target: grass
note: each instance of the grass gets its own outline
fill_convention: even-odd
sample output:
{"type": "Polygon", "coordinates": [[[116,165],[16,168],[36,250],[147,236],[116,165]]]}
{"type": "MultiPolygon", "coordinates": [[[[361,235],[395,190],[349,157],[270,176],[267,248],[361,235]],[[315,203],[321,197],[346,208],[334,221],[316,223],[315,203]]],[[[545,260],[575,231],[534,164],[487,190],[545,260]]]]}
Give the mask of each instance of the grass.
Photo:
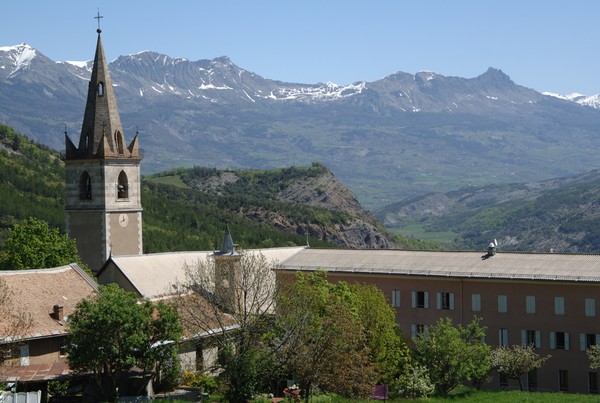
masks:
{"type": "Polygon", "coordinates": [[[407,237],[410,237],[426,241],[436,241],[442,243],[451,243],[459,234],[450,231],[430,232],[426,232],[422,224],[409,224],[403,226],[399,228],[388,229],[407,237]]]}
{"type": "Polygon", "coordinates": [[[167,176],[148,176],[143,179],[156,183],[170,185],[180,188],[189,188],[182,180],[180,175],[169,175],[167,176]]]}
{"type": "Polygon", "coordinates": [[[495,402],[502,403],[523,402],[530,403],[539,402],[547,403],[580,402],[584,403],[589,402],[600,403],[600,396],[596,395],[582,394],[549,393],[535,392],[506,391],[475,391],[471,393],[459,394],[443,398],[420,399],[417,401],[431,402],[435,403],[440,402],[495,402]]]}
{"type": "MultiPolygon", "coordinates": [[[[387,399],[389,403],[400,402],[431,403],[452,402],[485,403],[511,403],[515,402],[532,403],[596,403],[600,402],[600,395],[531,392],[511,391],[478,391],[470,389],[461,390],[447,397],[422,398],[418,399],[387,399]]],[[[348,399],[333,395],[329,394],[310,398],[310,403],[334,403],[366,402],[374,403],[378,401],[370,399],[360,401],[352,399],[348,399]]],[[[189,400],[181,400],[166,398],[158,398],[161,402],[180,403],[189,403],[189,400]]],[[[221,396],[212,396],[203,401],[210,402],[216,402],[223,401],[221,396]]],[[[264,402],[264,399],[255,402],[264,402]]]]}

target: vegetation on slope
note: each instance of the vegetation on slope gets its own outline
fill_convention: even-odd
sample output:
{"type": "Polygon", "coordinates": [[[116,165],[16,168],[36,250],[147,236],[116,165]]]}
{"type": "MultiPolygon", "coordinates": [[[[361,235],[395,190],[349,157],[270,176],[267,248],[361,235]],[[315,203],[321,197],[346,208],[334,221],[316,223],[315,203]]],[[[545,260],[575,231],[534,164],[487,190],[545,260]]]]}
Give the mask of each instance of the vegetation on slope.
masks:
{"type": "Polygon", "coordinates": [[[386,207],[376,215],[389,227],[404,233],[404,229],[419,227],[425,235],[450,231],[454,234],[454,238],[445,243],[446,247],[458,249],[483,249],[492,239],[498,239],[501,248],[508,250],[548,252],[572,252],[595,253],[600,252],[600,171],[596,170],[582,175],[533,183],[522,183],[469,188],[443,194],[433,194],[386,207]]]}
{"type": "Polygon", "coordinates": [[[37,144],[17,133],[10,127],[0,124],[0,200],[0,230],[4,230],[10,227],[15,223],[32,216],[39,218],[47,222],[53,227],[64,228],[64,211],[63,207],[64,187],[64,173],[63,164],[58,153],[45,146],[37,144]]]}
{"type": "MultiPolygon", "coordinates": [[[[307,230],[310,226],[333,227],[346,224],[354,218],[344,209],[335,210],[277,199],[276,194],[291,187],[296,181],[313,178],[329,171],[319,163],[307,168],[289,168],[270,171],[234,171],[238,180],[234,183],[215,183],[214,189],[199,186],[200,181],[222,176],[223,172],[208,168],[181,169],[151,176],[142,180],[142,196],[144,211],[144,252],[158,252],[184,250],[206,250],[218,248],[222,239],[225,223],[229,223],[236,243],[245,248],[303,245],[307,243],[306,232],[310,234],[309,241],[311,246],[333,246],[332,240],[321,240],[318,234],[307,230]],[[288,227],[289,222],[297,223],[297,227],[288,227]]],[[[6,237],[7,229],[31,216],[45,221],[52,227],[64,231],[64,165],[58,152],[33,142],[0,123],[0,248],[6,237]]],[[[414,240],[407,240],[406,244],[415,244],[414,240]]],[[[320,193],[321,189],[311,189],[315,193],[320,193]]],[[[416,247],[424,247],[416,241],[416,247]]]]}

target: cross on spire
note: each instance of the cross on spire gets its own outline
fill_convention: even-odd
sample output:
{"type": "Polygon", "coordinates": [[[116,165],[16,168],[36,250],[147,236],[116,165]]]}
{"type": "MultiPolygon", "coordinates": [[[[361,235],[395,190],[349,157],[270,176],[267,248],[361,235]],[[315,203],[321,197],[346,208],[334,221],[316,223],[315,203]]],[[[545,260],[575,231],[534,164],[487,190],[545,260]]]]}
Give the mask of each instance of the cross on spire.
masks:
{"type": "Polygon", "coordinates": [[[97,33],[101,33],[100,24],[100,19],[104,17],[102,16],[101,16],[99,12],[99,8],[98,7],[98,12],[96,17],[93,18],[96,19],[97,19],[98,26],[97,31],[97,33]]]}

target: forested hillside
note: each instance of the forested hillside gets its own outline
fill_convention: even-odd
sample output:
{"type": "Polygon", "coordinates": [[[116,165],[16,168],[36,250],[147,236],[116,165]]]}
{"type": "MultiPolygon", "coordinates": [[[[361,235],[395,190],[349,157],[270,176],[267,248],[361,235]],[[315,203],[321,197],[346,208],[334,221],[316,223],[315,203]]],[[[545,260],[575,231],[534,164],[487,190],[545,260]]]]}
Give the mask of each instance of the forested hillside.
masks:
{"type": "MultiPolygon", "coordinates": [[[[436,246],[398,237],[394,238],[363,208],[343,185],[335,180],[327,168],[317,163],[309,168],[291,168],[268,171],[219,171],[207,168],[180,169],[143,178],[142,188],[144,252],[155,252],[185,250],[206,250],[220,247],[225,223],[229,223],[236,243],[245,248],[303,245],[308,241],[311,246],[390,247],[430,248],[436,246]]],[[[7,228],[31,215],[41,219],[64,231],[64,167],[58,153],[45,146],[34,143],[7,126],[0,124],[0,245],[7,228]]]]}
{"type": "Polygon", "coordinates": [[[48,222],[52,227],[64,228],[63,196],[64,192],[64,173],[63,164],[58,153],[48,147],[34,143],[25,137],[17,133],[10,127],[0,124],[0,231],[10,227],[15,223],[30,216],[34,216],[48,222]]]}
{"type": "Polygon", "coordinates": [[[498,239],[501,249],[522,251],[600,253],[600,170],[595,170],[585,174],[539,182],[510,184],[468,188],[446,193],[437,193],[391,205],[376,213],[388,228],[392,228],[406,234],[417,234],[435,239],[445,237],[448,241],[444,246],[456,249],[484,249],[491,240],[498,239]]]}

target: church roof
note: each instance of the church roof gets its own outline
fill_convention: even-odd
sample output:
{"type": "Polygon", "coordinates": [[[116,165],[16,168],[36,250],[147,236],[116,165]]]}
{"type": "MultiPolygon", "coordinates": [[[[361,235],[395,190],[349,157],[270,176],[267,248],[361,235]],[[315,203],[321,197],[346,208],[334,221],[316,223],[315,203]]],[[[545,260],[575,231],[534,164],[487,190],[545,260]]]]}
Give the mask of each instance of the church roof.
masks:
{"type": "Polygon", "coordinates": [[[89,158],[139,158],[139,152],[136,138],[129,146],[125,148],[125,139],[112,82],[103,48],[100,30],[98,30],[97,44],[89,86],[83,122],[78,147],[74,147],[73,143],[66,137],[66,159],[89,158]]]}
{"type": "MultiPolygon", "coordinates": [[[[174,294],[174,286],[186,280],[186,267],[195,265],[200,261],[206,260],[213,255],[213,251],[195,251],[190,252],[175,252],[125,256],[112,256],[106,263],[98,275],[99,282],[103,284],[112,282],[116,282],[129,291],[133,291],[140,297],[151,299],[157,299],[174,294]]],[[[304,247],[284,247],[280,248],[256,249],[247,250],[243,253],[261,253],[268,261],[280,263],[304,249],[304,247]]]]}
{"type": "Polygon", "coordinates": [[[232,255],[230,256],[239,255],[233,242],[232,236],[228,224],[226,227],[223,241],[222,242],[221,247],[219,251],[215,252],[216,255],[232,255]]]}
{"type": "Polygon", "coordinates": [[[338,273],[440,277],[521,280],[541,280],[575,282],[600,282],[600,255],[592,254],[527,253],[507,252],[497,252],[493,257],[481,252],[443,251],[416,251],[371,249],[367,250],[332,249],[306,249],[285,260],[276,270],[281,271],[308,271],[321,270],[338,273]]]}

